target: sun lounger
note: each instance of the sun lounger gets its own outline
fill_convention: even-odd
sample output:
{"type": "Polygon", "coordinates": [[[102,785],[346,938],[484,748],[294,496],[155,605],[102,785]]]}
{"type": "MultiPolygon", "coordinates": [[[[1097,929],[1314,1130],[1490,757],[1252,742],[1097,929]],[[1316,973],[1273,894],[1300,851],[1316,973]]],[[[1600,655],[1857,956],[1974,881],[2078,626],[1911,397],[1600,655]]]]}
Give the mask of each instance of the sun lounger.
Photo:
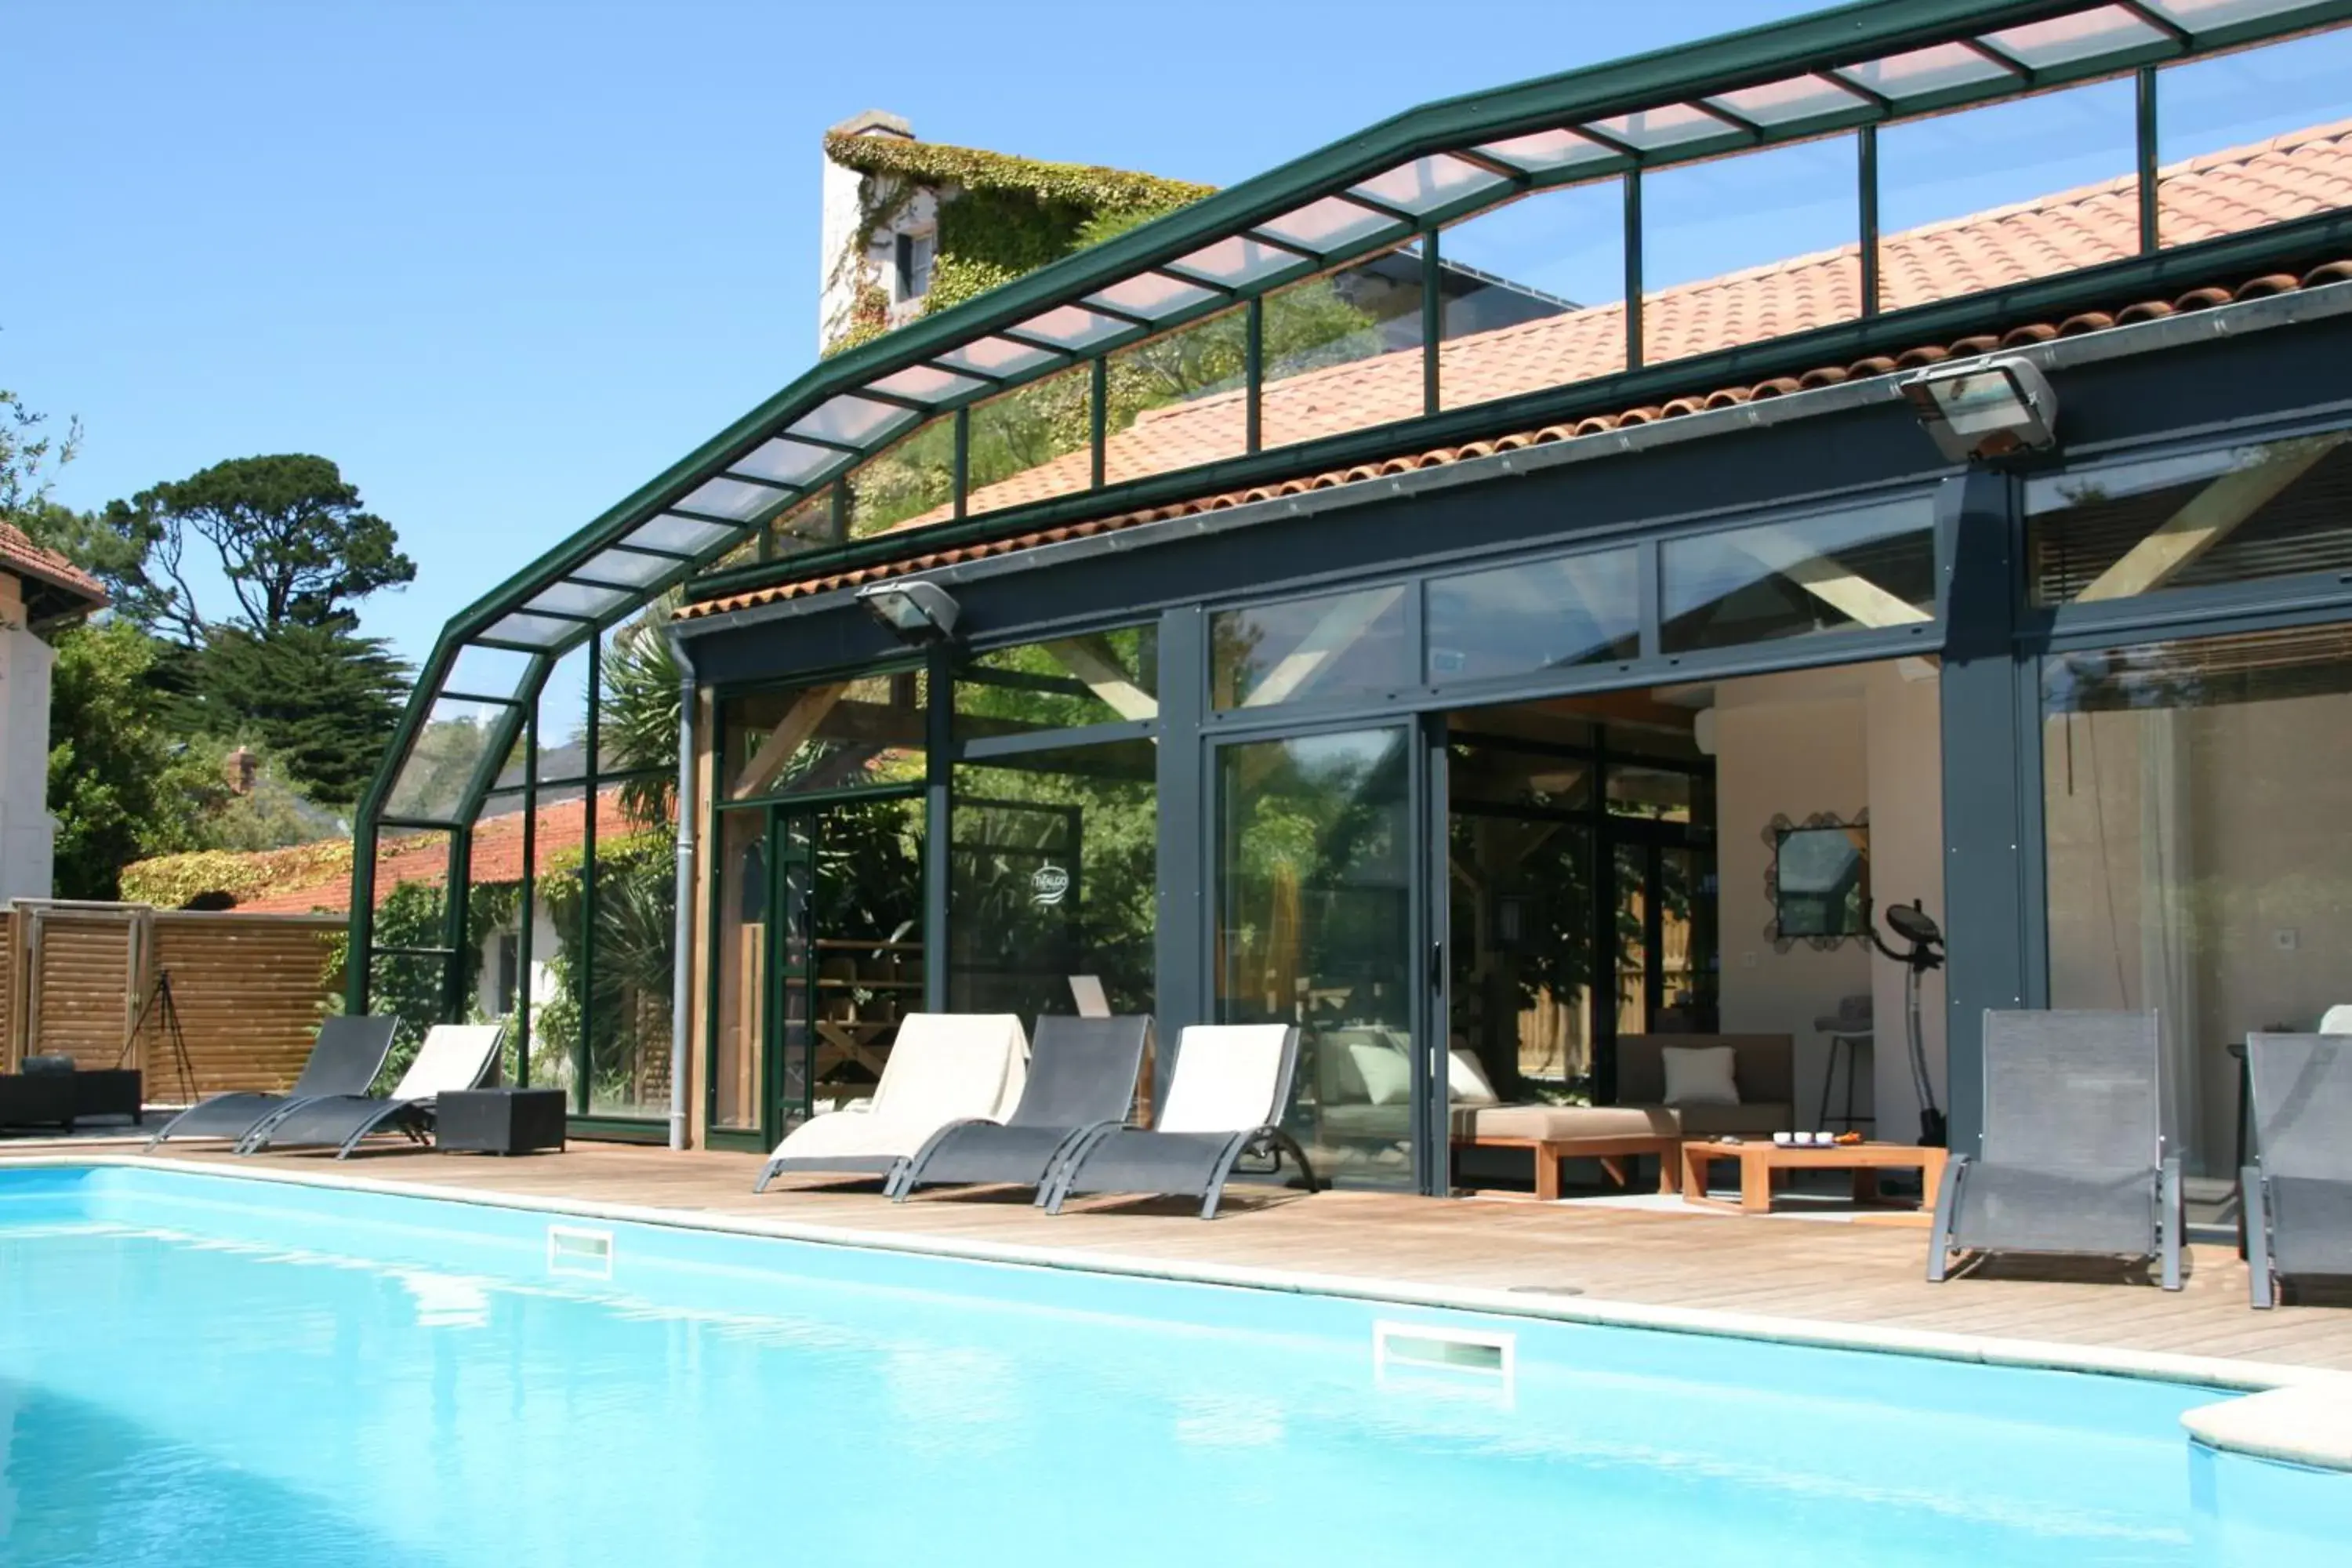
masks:
{"type": "Polygon", "coordinates": [[[2254,1159],[2242,1173],[2252,1306],[2267,1310],[2276,1303],[2278,1280],[2300,1275],[2352,1276],[2352,1038],[2336,1035],[2254,1034],[2247,1041],[2256,1140],[2254,1159]]]}
{"type": "Polygon", "coordinates": [[[430,1030],[414,1059],[390,1096],[335,1095],[291,1101],[268,1116],[239,1141],[238,1153],[294,1147],[334,1147],[338,1160],[347,1157],[371,1132],[397,1130],[417,1143],[428,1143],[436,1097],[442,1092],[474,1089],[489,1075],[497,1059],[502,1025],[437,1025],[430,1030]]]}
{"type": "Polygon", "coordinates": [[[914,1014],[902,1021],[871,1098],[857,1107],[819,1115],[789,1132],[764,1166],[753,1190],[763,1192],[776,1174],[794,1171],[878,1174],[890,1187],[934,1133],[952,1122],[968,1120],[1001,1121],[1019,1100],[1025,1082],[1026,1040],[1019,1019],[1012,1015],[914,1014]]]}
{"type": "Polygon", "coordinates": [[[1954,1251],[2160,1258],[2163,1289],[2180,1289],[2182,1210],[2179,1162],[2164,1154],[2158,1020],[2153,1013],[1988,1012],[1984,1030],[1984,1131],[1980,1154],[1952,1156],[1937,1202],[1927,1279],[1943,1281],[1954,1251]]]}
{"type": "Polygon", "coordinates": [[[1124,1123],[1130,1109],[1152,1026],[1148,1016],[1041,1016],[1031,1044],[1026,1082],[1018,1104],[1003,1123],[975,1120],[954,1122],[934,1133],[898,1179],[891,1194],[902,1203],[919,1185],[949,1184],[1035,1185],[1044,1203],[1046,1183],[1079,1140],[1124,1123]]]}
{"type": "Polygon", "coordinates": [[[1295,1160],[1310,1193],[1317,1189],[1313,1171],[1302,1148],[1278,1125],[1288,1100],[1298,1049],[1298,1031],[1280,1024],[1244,1026],[1192,1026],[1183,1031],[1164,1103],[1153,1129],[1108,1128],[1082,1142],[1069,1155],[1044,1205],[1055,1214],[1071,1195],[1108,1192],[1200,1196],[1202,1219],[1213,1218],[1233,1167],[1244,1154],[1268,1152],[1295,1160]]]}
{"type": "Polygon", "coordinates": [[[163,1127],[145,1146],[149,1149],[173,1138],[211,1138],[240,1141],[264,1121],[294,1101],[346,1094],[365,1094],[389,1055],[396,1020],[389,1016],[336,1016],[322,1021],[310,1054],[292,1089],[287,1094],[236,1092],[215,1096],[189,1108],[163,1127]]]}

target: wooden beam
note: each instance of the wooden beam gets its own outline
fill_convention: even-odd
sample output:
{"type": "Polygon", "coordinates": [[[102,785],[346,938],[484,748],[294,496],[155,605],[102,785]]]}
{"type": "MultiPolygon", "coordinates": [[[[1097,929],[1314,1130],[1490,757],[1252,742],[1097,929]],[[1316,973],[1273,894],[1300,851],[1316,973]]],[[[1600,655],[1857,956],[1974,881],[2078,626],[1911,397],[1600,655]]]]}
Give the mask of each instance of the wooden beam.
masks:
{"type": "Polygon", "coordinates": [[[1106,639],[1099,635],[1057,640],[1045,644],[1048,652],[1125,721],[1155,720],[1160,708],[1157,700],[1139,687],[1118,659],[1106,639]]]}
{"type": "Polygon", "coordinates": [[[801,693],[748,763],[740,781],[730,793],[738,801],[761,795],[814,733],[848,689],[848,682],[810,688],[801,693]]]}
{"type": "Polygon", "coordinates": [[[1932,616],[1781,529],[1769,529],[1732,537],[1728,542],[1857,624],[1876,629],[1932,620],[1932,616]]]}
{"type": "Polygon", "coordinates": [[[2346,432],[2336,432],[2270,445],[2259,463],[2226,473],[2212,481],[2083,590],[2075,602],[2094,602],[2137,596],[2164,586],[2302,476],[2347,437],[2346,432]]]}
{"type": "Polygon", "coordinates": [[[1341,596],[1316,623],[1294,650],[1280,660],[1242,705],[1244,709],[1269,706],[1289,700],[1313,680],[1331,660],[1355,644],[1381,615],[1400,601],[1405,590],[1402,584],[1341,596]]]}

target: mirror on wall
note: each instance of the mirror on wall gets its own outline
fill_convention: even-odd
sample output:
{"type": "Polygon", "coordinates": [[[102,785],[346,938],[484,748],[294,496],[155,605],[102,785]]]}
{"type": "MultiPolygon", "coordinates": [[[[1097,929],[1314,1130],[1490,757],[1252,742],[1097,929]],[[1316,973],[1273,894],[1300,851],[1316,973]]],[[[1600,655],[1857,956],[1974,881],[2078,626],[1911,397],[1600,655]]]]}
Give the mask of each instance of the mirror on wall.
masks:
{"type": "Polygon", "coordinates": [[[1868,935],[1870,917],[1868,829],[1866,823],[1818,820],[1802,825],[1774,825],[1771,896],[1778,940],[1829,942],[1868,935]]]}

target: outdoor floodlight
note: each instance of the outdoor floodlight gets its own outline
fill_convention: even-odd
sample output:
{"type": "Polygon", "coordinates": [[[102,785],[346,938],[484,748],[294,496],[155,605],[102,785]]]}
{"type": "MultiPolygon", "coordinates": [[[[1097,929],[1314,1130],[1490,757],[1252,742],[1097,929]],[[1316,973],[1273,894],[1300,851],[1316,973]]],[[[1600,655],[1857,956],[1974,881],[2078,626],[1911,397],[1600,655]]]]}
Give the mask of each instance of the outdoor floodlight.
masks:
{"type": "Polygon", "coordinates": [[[1957,461],[1992,458],[2024,450],[2053,446],[2056,404],[2053,389],[2034,364],[2017,357],[1973,360],[1925,371],[1905,382],[1901,388],[1917,417],[1946,457],[1957,461]]]}
{"type": "Polygon", "coordinates": [[[956,601],[937,584],[919,579],[905,579],[866,585],[857,590],[856,599],[879,621],[905,642],[919,646],[947,640],[951,636],[961,610],[956,601]]]}

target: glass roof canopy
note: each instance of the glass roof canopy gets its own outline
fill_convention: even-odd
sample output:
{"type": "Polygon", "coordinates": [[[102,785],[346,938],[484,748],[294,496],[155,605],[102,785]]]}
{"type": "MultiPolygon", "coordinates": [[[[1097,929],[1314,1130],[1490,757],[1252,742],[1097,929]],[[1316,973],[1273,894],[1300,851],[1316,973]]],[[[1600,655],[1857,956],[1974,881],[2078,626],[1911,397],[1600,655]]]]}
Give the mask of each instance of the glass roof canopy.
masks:
{"type": "MultiPolygon", "coordinates": [[[[1413,110],[990,292],[824,362],[451,621],[425,665],[393,745],[361,805],[352,933],[365,952],[375,826],[460,827],[477,816],[555,660],[754,536],[921,425],[956,415],[957,479],[951,514],[929,525],[925,542],[974,531],[965,513],[962,457],[970,406],[1039,378],[1091,364],[1097,382],[1110,353],[1537,190],[1835,133],[2118,74],[2352,18],[2352,0],[1874,0],[1773,26],[1413,110]],[[484,712],[482,759],[460,788],[426,801],[403,779],[413,745],[439,703],[484,712]]],[[[905,538],[849,542],[834,531],[793,542],[795,563],[814,571],[905,548],[905,538]]],[[[1136,488],[1103,484],[1100,395],[1097,395],[1094,484],[1076,500],[1107,506],[1136,488]]],[[[990,514],[988,532],[1013,531],[1046,510],[1035,505],[990,514]]],[[[1413,439],[1411,421],[1387,426],[1399,446],[1413,439]]]]}

